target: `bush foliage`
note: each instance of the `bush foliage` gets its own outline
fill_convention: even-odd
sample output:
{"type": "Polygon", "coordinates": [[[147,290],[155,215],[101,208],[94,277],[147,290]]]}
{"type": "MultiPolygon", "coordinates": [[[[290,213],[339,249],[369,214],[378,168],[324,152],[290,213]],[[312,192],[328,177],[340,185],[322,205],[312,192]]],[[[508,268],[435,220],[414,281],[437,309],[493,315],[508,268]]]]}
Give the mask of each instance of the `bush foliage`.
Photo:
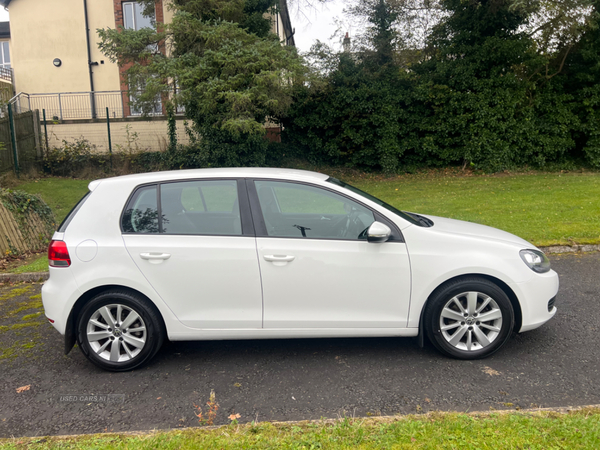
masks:
{"type": "MultiPolygon", "coordinates": [[[[4,256],[16,256],[21,253],[32,251],[39,251],[45,248],[48,244],[50,239],[56,228],[56,220],[50,207],[38,196],[20,190],[16,190],[0,188],[0,202],[13,217],[18,229],[18,233],[22,239],[22,243],[11,242],[8,235],[4,237],[9,243],[8,249],[4,249],[4,256]]],[[[3,216],[3,229],[11,228],[10,224],[6,222],[7,218],[3,216]]]]}
{"type": "Polygon", "coordinates": [[[63,140],[62,146],[52,148],[45,154],[41,169],[47,174],[54,176],[95,178],[136,173],[209,167],[256,166],[278,166],[285,156],[281,144],[267,141],[263,136],[256,135],[248,139],[241,138],[237,140],[223,142],[213,139],[203,143],[193,140],[187,145],[176,144],[175,142],[163,151],[153,151],[140,148],[137,142],[138,136],[134,133],[128,133],[128,145],[118,146],[112,155],[105,152],[99,152],[96,147],[83,137],[78,138],[73,141],[63,140]]]}
{"type": "Polygon", "coordinates": [[[285,123],[284,140],[313,162],[394,172],[412,166],[469,165],[493,172],[527,165],[541,168],[575,159],[591,167],[600,168],[600,33],[595,20],[598,13],[598,1],[591,7],[584,32],[573,42],[573,35],[558,37],[556,47],[542,49],[528,29],[532,15],[541,8],[528,1],[520,9],[514,1],[504,0],[484,1],[443,0],[438,4],[445,15],[427,36],[423,50],[409,49],[398,37],[398,19],[404,17],[395,8],[396,2],[385,0],[360,0],[355,11],[366,16],[371,26],[361,42],[352,52],[336,53],[320,44],[314,47],[311,56],[323,70],[315,73],[311,82],[297,85],[292,109],[285,123]]]}

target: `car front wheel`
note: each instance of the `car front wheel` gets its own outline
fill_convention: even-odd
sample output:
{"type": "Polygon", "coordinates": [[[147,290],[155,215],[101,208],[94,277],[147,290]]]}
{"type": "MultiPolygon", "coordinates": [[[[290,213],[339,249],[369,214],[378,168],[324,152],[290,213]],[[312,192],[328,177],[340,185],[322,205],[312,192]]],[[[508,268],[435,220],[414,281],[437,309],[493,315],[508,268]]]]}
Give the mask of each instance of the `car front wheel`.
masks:
{"type": "Polygon", "coordinates": [[[425,314],[425,323],[427,334],[432,343],[443,353],[459,359],[477,359],[486,357],[497,351],[506,341],[510,336],[514,323],[514,312],[510,300],[504,291],[495,284],[486,279],[474,277],[456,280],[447,284],[434,293],[427,306],[425,314]]]}
{"type": "Polygon", "coordinates": [[[147,300],[132,292],[111,290],[99,294],[90,300],[84,307],[79,315],[77,340],[80,347],[85,356],[92,362],[103,369],[113,371],[124,371],[133,369],[149,361],[161,347],[164,337],[158,312],[148,304],[147,300]]]}

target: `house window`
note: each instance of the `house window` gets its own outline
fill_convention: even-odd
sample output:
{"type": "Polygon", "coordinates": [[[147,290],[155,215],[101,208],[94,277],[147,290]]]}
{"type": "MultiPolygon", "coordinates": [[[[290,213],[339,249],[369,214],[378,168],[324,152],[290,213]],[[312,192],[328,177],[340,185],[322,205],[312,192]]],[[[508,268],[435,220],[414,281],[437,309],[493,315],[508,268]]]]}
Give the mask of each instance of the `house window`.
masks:
{"type": "Polygon", "coordinates": [[[10,56],[9,47],[9,42],[7,41],[2,41],[0,46],[0,67],[7,69],[11,68],[10,56]]]}
{"type": "Polygon", "coordinates": [[[154,28],[155,19],[154,15],[150,16],[143,16],[143,6],[137,2],[123,2],[122,7],[124,24],[124,28],[127,29],[139,30],[143,28],[154,28]]]}
{"type": "MultiPolygon", "coordinates": [[[[125,29],[139,30],[145,28],[154,28],[155,23],[155,19],[154,15],[150,16],[143,15],[143,6],[138,2],[123,2],[122,6],[124,26],[125,29]]],[[[136,86],[129,84],[130,102],[130,114],[133,116],[141,115],[143,111],[135,106],[135,101],[138,94],[144,88],[144,84],[136,86]]],[[[149,112],[150,115],[162,115],[162,104],[160,95],[158,95],[155,100],[149,112]]],[[[147,47],[152,51],[158,51],[158,44],[152,44],[147,47]]]]}
{"type": "MultiPolygon", "coordinates": [[[[160,94],[155,99],[148,114],[151,115],[163,115],[162,108],[162,104],[160,94]]],[[[135,105],[135,101],[137,96],[135,93],[130,93],[130,114],[133,116],[138,116],[142,115],[142,110],[135,105]]]]}
{"type": "MultiPolygon", "coordinates": [[[[179,103],[178,103],[175,109],[175,113],[178,114],[185,114],[185,106],[179,103]]],[[[180,89],[178,83],[175,83],[174,86],[174,94],[177,95],[180,91],[180,89]]]]}
{"type": "MultiPolygon", "coordinates": [[[[143,92],[146,82],[141,81],[134,85],[131,81],[129,85],[130,103],[130,114],[133,116],[137,116],[142,115],[143,111],[135,105],[135,101],[137,97],[138,93],[143,92]]],[[[163,115],[162,106],[161,96],[159,93],[155,98],[153,103],[150,106],[150,110],[146,112],[150,115],[163,115]]]]}

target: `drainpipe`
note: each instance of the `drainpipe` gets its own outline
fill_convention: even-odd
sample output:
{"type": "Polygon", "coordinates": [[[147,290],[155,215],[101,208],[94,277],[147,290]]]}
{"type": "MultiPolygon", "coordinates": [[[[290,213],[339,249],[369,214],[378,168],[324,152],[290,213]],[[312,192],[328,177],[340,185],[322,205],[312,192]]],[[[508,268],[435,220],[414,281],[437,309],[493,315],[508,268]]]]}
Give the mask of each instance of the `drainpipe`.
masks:
{"type": "Polygon", "coordinates": [[[88,64],[90,83],[90,99],[92,118],[94,119],[97,117],[96,113],[95,100],[94,90],[93,75],[92,66],[99,64],[96,62],[92,62],[91,57],[91,51],[89,33],[89,27],[87,5],[87,0],[83,0],[84,14],[85,18],[86,40],[87,46],[88,64]]]}

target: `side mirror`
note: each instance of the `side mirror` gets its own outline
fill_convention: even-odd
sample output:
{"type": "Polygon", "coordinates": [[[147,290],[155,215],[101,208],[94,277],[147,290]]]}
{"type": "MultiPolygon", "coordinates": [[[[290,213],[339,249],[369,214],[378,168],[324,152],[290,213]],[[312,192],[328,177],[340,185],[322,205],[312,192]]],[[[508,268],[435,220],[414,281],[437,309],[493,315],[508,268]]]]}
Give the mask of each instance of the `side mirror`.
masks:
{"type": "Polygon", "coordinates": [[[391,229],[386,225],[380,222],[375,221],[371,224],[367,231],[367,241],[371,243],[381,243],[386,242],[390,238],[391,234],[391,229]]]}

